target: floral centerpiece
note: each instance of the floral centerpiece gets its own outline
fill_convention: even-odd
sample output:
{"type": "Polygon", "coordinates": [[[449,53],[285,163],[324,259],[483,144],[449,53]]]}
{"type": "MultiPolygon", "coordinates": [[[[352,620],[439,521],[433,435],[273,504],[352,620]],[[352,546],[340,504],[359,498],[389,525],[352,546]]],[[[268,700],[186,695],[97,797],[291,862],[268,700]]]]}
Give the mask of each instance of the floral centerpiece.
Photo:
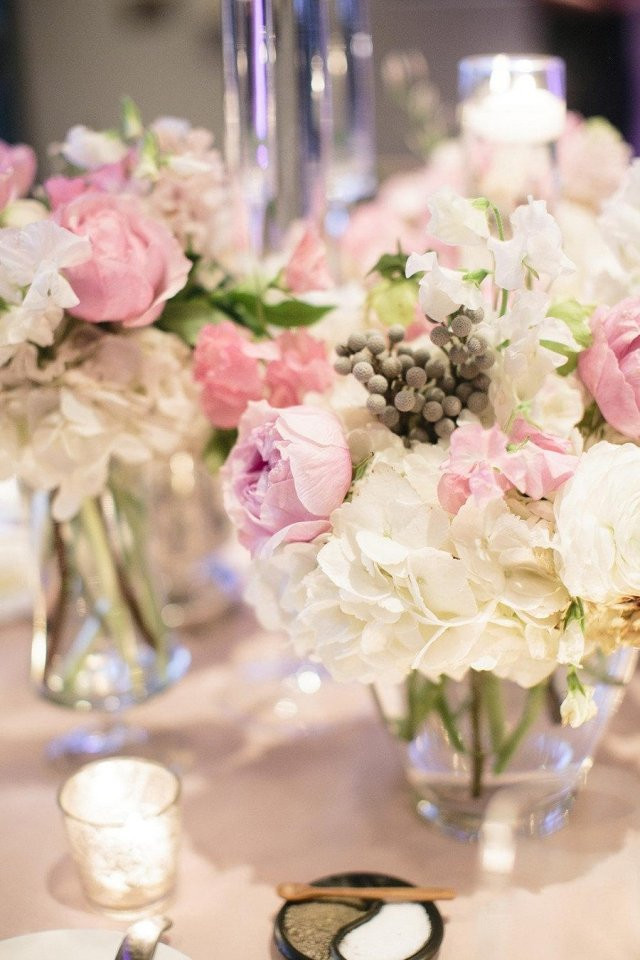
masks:
{"type": "MultiPolygon", "coordinates": [[[[337,345],[335,367],[344,377],[333,390],[279,411],[264,400],[249,404],[224,472],[227,508],[255,562],[248,596],[266,626],[287,631],[298,653],[318,658],[337,679],[372,684],[386,713],[390,683],[404,682],[404,699],[391,718],[395,731],[409,742],[410,775],[424,814],[463,836],[476,832],[488,797],[499,786],[528,785],[527,829],[550,830],[563,821],[577,782],[633,662],[640,591],[637,502],[640,461],[637,387],[639,302],[634,296],[596,309],[555,293],[575,268],[562,249],[561,231],[543,201],[532,200],[513,211],[507,231],[497,207],[484,198],[469,200],[446,189],[431,196],[429,233],[454,251],[457,269],[443,265],[437,253],[385,256],[377,263],[381,287],[359,330],[337,345]],[[429,333],[408,343],[405,326],[392,322],[403,315],[409,288],[429,333]]],[[[637,216],[636,196],[627,183],[610,203],[606,221],[631,228],[637,216]]],[[[619,247],[618,274],[632,289],[638,273],[621,262],[632,255],[629,243],[619,247]]],[[[621,237],[611,230],[612,250],[621,237]]]]}
{"type": "MultiPolygon", "coordinates": [[[[40,497],[34,515],[45,560],[43,600],[36,610],[34,668],[48,695],[63,703],[107,706],[140,699],[167,683],[181,668],[162,618],[148,554],[143,467],[184,451],[199,455],[207,442],[210,453],[230,442],[223,429],[212,434],[202,410],[216,407],[215,426],[226,429],[235,426],[231,391],[217,404],[208,355],[223,358],[253,338],[266,341],[254,354],[269,358],[270,399],[287,398],[287,357],[318,355],[311,336],[294,330],[271,342],[272,330],[310,325],[328,310],[295,296],[313,271],[322,273],[312,235],[301,239],[292,259],[269,274],[246,267],[242,239],[236,236],[225,170],[209,132],[168,117],[145,129],[133,102],[125,101],[120,130],[96,131],[76,125],[53,150],[61,171],[33,189],[36,164],[31,148],[0,145],[0,476],[16,476],[40,497]],[[207,326],[217,323],[218,338],[214,349],[207,326]]],[[[249,395],[257,398],[257,375],[240,386],[249,395]]]]}

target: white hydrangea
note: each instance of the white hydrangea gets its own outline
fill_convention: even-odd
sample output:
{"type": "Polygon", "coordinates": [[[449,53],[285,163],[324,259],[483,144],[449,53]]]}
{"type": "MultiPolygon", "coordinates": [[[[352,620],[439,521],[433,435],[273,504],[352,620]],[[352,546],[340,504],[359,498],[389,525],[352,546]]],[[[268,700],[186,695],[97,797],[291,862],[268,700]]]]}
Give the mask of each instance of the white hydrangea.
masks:
{"type": "Polygon", "coordinates": [[[158,456],[166,456],[196,440],[204,427],[198,411],[196,390],[190,374],[188,348],[173,336],[149,327],[115,336],[97,329],[79,330],[76,338],[70,337],[61,356],[56,359],[52,376],[29,382],[20,377],[15,364],[23,374],[35,361],[28,344],[0,374],[0,471],[6,476],[14,473],[29,486],[54,492],[53,513],[58,520],[68,519],[76,513],[85,497],[97,495],[104,488],[112,460],[136,465],[158,456]]]}
{"type": "Polygon", "coordinates": [[[593,603],[611,604],[623,598],[640,595],[640,497],[638,491],[638,478],[640,474],[640,448],[629,443],[618,446],[602,440],[586,451],[580,459],[574,476],[563,486],[554,503],[557,532],[554,543],[560,575],[571,595],[593,603]]]}

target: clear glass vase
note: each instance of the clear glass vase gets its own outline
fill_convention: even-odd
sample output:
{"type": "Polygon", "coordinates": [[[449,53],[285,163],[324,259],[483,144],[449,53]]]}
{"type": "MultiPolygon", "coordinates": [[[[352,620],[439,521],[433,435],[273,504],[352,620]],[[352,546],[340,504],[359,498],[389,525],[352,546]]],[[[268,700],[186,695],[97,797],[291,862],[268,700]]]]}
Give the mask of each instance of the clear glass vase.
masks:
{"type": "Polygon", "coordinates": [[[528,690],[487,671],[472,671],[460,682],[442,677],[436,683],[414,671],[402,687],[374,687],[374,694],[389,729],[402,741],[406,775],[414,793],[418,814],[458,840],[476,839],[491,803],[500,791],[508,791],[513,801],[513,828],[521,833],[544,836],[564,826],[577,791],[593,762],[594,754],[637,663],[638,650],[624,646],[608,656],[594,655],[584,668],[584,681],[595,687],[596,716],[575,729],[561,724],[560,705],[566,690],[566,670],[562,670],[528,690]]]}
{"type": "Polygon", "coordinates": [[[146,700],[182,677],[190,661],[188,650],[176,643],[162,618],[162,607],[148,549],[148,511],[143,487],[128,475],[113,476],[102,496],[86,499],[75,516],[62,522],[53,518],[50,495],[39,491],[30,497],[31,536],[39,574],[34,597],[34,622],[31,663],[32,677],[42,695],[54,703],[79,711],[107,715],[102,726],[77,730],[50,744],[51,755],[112,753],[135,737],[133,731],[117,719],[123,710],[146,700]]]}

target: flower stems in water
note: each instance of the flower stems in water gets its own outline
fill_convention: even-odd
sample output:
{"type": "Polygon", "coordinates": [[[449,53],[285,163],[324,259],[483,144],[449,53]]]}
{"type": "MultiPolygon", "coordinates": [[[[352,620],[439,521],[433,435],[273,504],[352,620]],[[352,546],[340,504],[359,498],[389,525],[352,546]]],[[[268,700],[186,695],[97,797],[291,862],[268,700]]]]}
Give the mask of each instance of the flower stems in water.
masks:
{"type": "Polygon", "coordinates": [[[479,672],[472,669],[470,673],[471,695],[470,713],[471,729],[471,796],[478,799],[482,793],[485,756],[482,743],[481,723],[482,713],[482,689],[483,681],[479,672]]]}

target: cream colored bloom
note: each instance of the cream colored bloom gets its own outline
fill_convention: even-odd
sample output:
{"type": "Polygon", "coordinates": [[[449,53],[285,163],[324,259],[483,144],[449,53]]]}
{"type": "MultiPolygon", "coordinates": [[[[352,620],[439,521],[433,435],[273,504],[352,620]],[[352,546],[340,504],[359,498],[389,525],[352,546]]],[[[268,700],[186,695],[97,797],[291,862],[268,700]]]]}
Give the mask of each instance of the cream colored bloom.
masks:
{"type": "Polygon", "coordinates": [[[559,707],[563,724],[576,728],[588,721],[597,714],[597,705],[594,701],[594,688],[587,685],[580,685],[569,689],[565,698],[559,707]]]}
{"type": "Polygon", "coordinates": [[[632,444],[616,445],[601,440],[584,453],[573,476],[561,490],[554,504],[557,529],[555,544],[560,575],[570,594],[595,603],[613,603],[624,597],[640,597],[640,448],[632,444]]]}

